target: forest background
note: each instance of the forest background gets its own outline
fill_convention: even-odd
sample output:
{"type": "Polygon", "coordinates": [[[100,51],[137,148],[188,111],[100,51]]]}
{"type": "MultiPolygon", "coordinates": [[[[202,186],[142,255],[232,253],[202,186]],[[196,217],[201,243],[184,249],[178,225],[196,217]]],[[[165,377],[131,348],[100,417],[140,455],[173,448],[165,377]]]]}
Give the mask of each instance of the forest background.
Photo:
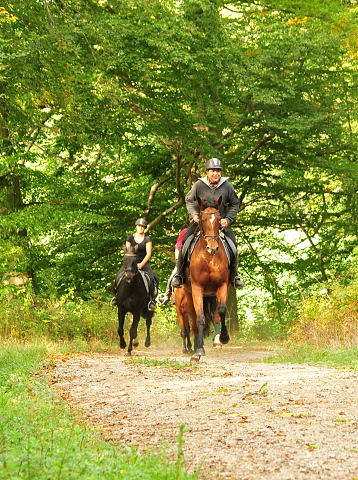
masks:
{"type": "Polygon", "coordinates": [[[242,204],[233,228],[239,244],[240,268],[248,288],[236,294],[237,318],[241,331],[268,338],[300,328],[307,333],[307,318],[316,323],[314,332],[341,329],[338,336],[357,338],[356,293],[358,215],[357,210],[357,59],[358,55],[357,4],[352,0],[288,1],[161,0],[19,0],[2,2],[0,9],[0,257],[2,333],[20,336],[41,324],[54,334],[73,335],[72,321],[84,338],[104,329],[75,322],[76,312],[88,317],[89,304],[105,308],[111,295],[107,291],[123,259],[123,246],[138,217],[146,217],[154,247],[151,267],[159,274],[162,291],[174,265],[174,244],[187,219],[184,196],[194,182],[205,173],[206,159],[220,157],[242,204]],[[24,288],[11,284],[15,278],[27,280],[24,288]],[[56,304],[63,314],[61,321],[53,314],[56,304]]]}

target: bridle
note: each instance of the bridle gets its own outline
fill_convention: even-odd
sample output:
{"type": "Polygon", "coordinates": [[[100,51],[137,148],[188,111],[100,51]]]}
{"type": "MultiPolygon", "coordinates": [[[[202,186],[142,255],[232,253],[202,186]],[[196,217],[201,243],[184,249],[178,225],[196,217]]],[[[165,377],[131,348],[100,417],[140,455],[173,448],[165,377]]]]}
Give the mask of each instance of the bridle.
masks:
{"type": "MultiPolygon", "coordinates": [[[[132,267],[126,268],[125,266],[124,270],[126,278],[127,277],[127,273],[131,272],[134,277],[138,272],[138,269],[133,269],[132,267]]],[[[124,257],[137,257],[137,254],[124,254],[124,257]]]]}
{"type": "MultiPolygon", "coordinates": [[[[215,214],[219,212],[219,209],[209,212],[204,211],[200,211],[200,221],[199,224],[201,237],[202,235],[207,244],[207,249],[213,250],[213,249],[209,247],[209,243],[211,240],[215,240],[218,244],[219,246],[219,237],[220,237],[219,233],[217,234],[207,234],[204,232],[202,219],[201,216],[204,214],[215,214]]],[[[212,252],[214,255],[218,247],[212,252]]]]}

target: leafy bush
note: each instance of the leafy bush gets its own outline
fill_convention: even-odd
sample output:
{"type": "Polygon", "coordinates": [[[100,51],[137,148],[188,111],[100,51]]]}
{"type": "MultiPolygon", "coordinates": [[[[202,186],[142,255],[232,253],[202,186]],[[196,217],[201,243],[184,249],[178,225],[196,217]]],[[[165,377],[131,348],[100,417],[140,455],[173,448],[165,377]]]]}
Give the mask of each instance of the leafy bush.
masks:
{"type": "Polygon", "coordinates": [[[308,342],[313,346],[317,347],[330,346],[336,348],[343,346],[350,347],[358,344],[358,265],[354,261],[345,274],[335,280],[332,285],[318,289],[303,299],[297,323],[291,330],[290,342],[297,343],[308,342]]]}

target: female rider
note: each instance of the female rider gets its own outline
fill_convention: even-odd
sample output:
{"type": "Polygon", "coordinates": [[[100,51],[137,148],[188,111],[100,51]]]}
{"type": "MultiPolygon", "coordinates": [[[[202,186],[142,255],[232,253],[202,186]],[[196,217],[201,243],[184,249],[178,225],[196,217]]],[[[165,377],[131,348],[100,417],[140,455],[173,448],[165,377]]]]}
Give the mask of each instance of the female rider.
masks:
{"type": "MultiPolygon", "coordinates": [[[[137,266],[139,270],[143,270],[150,276],[149,293],[150,300],[148,304],[148,310],[154,311],[156,307],[154,300],[155,296],[154,289],[155,291],[155,284],[157,279],[156,275],[151,268],[149,261],[152,254],[152,239],[147,235],[145,235],[145,229],[147,226],[147,220],[140,218],[135,221],[136,232],[128,236],[126,240],[126,247],[128,248],[138,246],[137,255],[137,266]]],[[[118,286],[117,279],[124,270],[124,266],[123,265],[117,274],[115,284],[115,292],[118,286]]],[[[114,297],[111,302],[112,307],[116,305],[116,297],[114,297]]]]}

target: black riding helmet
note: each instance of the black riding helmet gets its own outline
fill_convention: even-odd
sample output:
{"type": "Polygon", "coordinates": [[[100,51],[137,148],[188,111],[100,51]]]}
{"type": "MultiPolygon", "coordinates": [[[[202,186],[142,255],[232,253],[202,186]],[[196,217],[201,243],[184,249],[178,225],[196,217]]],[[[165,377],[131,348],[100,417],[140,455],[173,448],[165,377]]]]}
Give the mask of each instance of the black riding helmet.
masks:
{"type": "Polygon", "coordinates": [[[220,160],[216,158],[212,158],[208,160],[206,164],[206,170],[213,169],[218,169],[222,170],[222,165],[220,160]]]}
{"type": "Polygon", "coordinates": [[[141,218],[140,218],[136,220],[135,225],[135,226],[140,225],[146,227],[147,227],[147,221],[145,219],[141,218]]]}

